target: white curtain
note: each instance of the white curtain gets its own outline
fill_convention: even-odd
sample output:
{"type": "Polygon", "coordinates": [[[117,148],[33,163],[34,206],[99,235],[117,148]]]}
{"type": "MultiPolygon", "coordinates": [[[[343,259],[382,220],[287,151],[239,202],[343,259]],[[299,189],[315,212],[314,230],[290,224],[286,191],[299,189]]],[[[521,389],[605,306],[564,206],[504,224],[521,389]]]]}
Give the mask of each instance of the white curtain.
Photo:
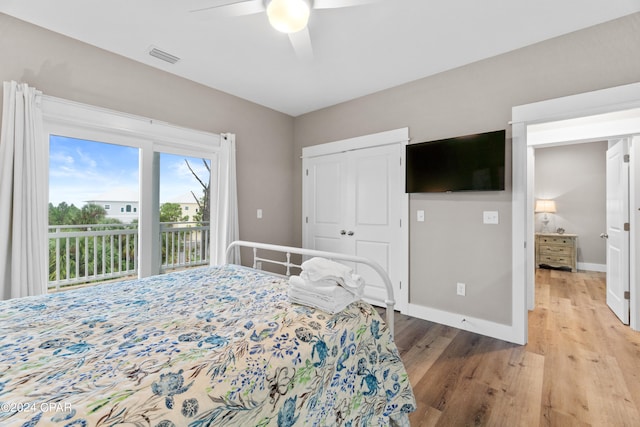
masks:
{"type": "Polygon", "coordinates": [[[41,105],[41,93],[27,85],[12,81],[3,83],[3,110],[0,140],[0,290],[2,299],[43,294],[47,292],[48,274],[48,248],[47,231],[48,221],[48,142],[44,138],[41,105]]]}
{"type": "MultiPolygon", "coordinates": [[[[236,160],[236,150],[235,135],[229,133],[225,134],[221,134],[221,147],[219,159],[219,179],[217,204],[216,209],[216,221],[211,223],[216,225],[215,252],[214,263],[219,265],[223,264],[227,261],[225,256],[227,247],[232,241],[239,240],[238,206],[237,199],[236,160]]],[[[228,261],[234,263],[240,263],[240,252],[237,248],[232,253],[228,261]]]]}

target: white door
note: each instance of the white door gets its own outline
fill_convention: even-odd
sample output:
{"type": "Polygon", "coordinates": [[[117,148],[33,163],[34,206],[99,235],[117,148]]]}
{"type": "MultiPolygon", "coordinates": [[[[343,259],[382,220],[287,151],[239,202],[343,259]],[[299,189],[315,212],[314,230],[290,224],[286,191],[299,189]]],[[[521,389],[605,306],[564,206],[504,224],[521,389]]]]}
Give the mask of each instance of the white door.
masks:
{"type": "MultiPolygon", "coordinates": [[[[349,253],[370,259],[381,265],[389,275],[394,287],[394,295],[399,295],[400,270],[401,212],[403,190],[402,189],[403,182],[400,171],[400,161],[402,154],[400,145],[392,145],[347,152],[349,175],[347,202],[348,207],[346,221],[347,234],[344,239],[349,253]]],[[[370,286],[365,291],[365,299],[384,300],[386,295],[383,283],[370,267],[359,265],[356,272],[361,275],[370,286]]],[[[405,308],[398,305],[399,310],[405,308]]]]}
{"type": "Polygon", "coordinates": [[[347,160],[343,154],[339,153],[312,158],[305,162],[304,192],[305,196],[305,204],[303,208],[305,217],[304,234],[304,247],[313,249],[341,253],[346,253],[344,238],[347,232],[344,219],[347,214],[347,160]]]}
{"type": "MultiPolygon", "coordinates": [[[[405,199],[401,161],[403,147],[400,143],[308,158],[304,159],[304,171],[303,244],[306,248],[331,251],[365,257],[378,263],[387,271],[394,286],[396,310],[406,310],[405,298],[400,298],[400,285],[403,275],[403,257],[401,228],[402,208],[405,199]]],[[[365,290],[365,299],[373,303],[387,298],[382,282],[375,272],[366,266],[357,266],[355,271],[363,277],[369,286],[365,290]]]]}
{"type": "Polygon", "coordinates": [[[610,146],[607,152],[606,177],[607,241],[606,303],[624,324],[629,324],[629,235],[628,229],[629,217],[628,197],[629,193],[629,175],[628,162],[625,162],[625,156],[628,152],[628,141],[624,139],[610,141],[610,146]]]}

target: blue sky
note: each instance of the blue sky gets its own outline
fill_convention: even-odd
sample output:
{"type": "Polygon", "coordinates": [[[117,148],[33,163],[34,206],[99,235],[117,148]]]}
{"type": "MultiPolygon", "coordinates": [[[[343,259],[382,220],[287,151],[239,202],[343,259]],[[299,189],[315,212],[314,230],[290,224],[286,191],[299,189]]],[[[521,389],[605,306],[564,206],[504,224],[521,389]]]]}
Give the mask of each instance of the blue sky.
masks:
{"type": "MultiPolygon", "coordinates": [[[[119,190],[124,194],[138,191],[139,180],[138,173],[138,149],[134,148],[57,136],[52,136],[50,140],[49,189],[49,201],[55,205],[63,201],[81,207],[88,200],[94,199],[105,193],[119,190]]],[[[203,189],[188,169],[184,160],[187,159],[196,173],[203,179],[208,177],[208,172],[200,159],[161,153],[160,199],[161,203],[180,197],[192,190],[199,197],[203,189]]]]}

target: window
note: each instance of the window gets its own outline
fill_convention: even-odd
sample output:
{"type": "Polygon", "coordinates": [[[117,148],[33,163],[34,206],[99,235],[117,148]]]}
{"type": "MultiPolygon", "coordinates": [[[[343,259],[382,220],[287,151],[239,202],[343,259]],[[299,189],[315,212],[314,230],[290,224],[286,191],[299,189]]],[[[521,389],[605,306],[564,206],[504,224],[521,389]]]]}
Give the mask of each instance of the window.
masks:
{"type": "Polygon", "coordinates": [[[110,210],[111,207],[110,204],[105,204],[104,207],[105,210],[110,210]]]}
{"type": "MultiPolygon", "coordinates": [[[[139,189],[140,199],[138,204],[115,205],[112,210],[119,210],[122,214],[134,212],[137,214],[137,226],[140,237],[140,244],[136,251],[138,274],[140,278],[159,273],[161,269],[159,256],[160,250],[160,235],[158,231],[159,215],[159,198],[160,155],[164,153],[185,157],[203,158],[216,170],[221,166],[218,154],[220,150],[220,135],[184,128],[145,118],[108,110],[48,96],[43,96],[42,107],[46,139],[53,135],[62,135],[73,138],[96,141],[133,148],[139,152],[139,189]],[[141,208],[138,214],[137,206],[141,208]]],[[[218,182],[211,189],[212,194],[211,200],[216,200],[218,182]]],[[[217,245],[207,243],[207,247],[217,250],[217,245]]],[[[212,253],[212,258],[219,255],[212,253]]]]}
{"type": "Polygon", "coordinates": [[[190,210],[189,209],[189,206],[185,206],[184,209],[186,211],[190,210]]]}

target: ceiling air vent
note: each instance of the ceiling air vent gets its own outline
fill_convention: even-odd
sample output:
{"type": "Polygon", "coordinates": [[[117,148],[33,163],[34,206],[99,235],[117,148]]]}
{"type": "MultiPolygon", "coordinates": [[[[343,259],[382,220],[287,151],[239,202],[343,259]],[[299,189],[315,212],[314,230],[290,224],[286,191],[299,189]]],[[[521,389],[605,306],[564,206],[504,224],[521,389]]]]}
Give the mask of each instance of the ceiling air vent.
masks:
{"type": "Polygon", "coordinates": [[[157,48],[152,46],[149,51],[148,53],[152,56],[169,63],[172,64],[178,63],[177,62],[181,59],[178,57],[170,54],[157,48]]]}

